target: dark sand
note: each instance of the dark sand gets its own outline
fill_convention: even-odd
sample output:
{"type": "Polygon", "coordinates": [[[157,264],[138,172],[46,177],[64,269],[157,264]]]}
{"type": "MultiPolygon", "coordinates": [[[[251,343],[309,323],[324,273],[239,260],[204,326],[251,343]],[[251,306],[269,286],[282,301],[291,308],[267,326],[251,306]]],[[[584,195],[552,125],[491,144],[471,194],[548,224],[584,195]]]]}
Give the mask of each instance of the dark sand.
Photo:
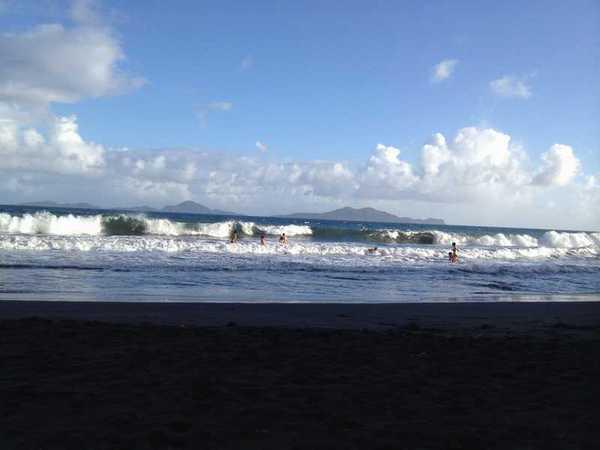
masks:
{"type": "Polygon", "coordinates": [[[388,449],[598,449],[600,436],[600,303],[396,304],[392,305],[158,304],[0,302],[0,449],[165,449],[169,448],[210,449],[388,449]]]}

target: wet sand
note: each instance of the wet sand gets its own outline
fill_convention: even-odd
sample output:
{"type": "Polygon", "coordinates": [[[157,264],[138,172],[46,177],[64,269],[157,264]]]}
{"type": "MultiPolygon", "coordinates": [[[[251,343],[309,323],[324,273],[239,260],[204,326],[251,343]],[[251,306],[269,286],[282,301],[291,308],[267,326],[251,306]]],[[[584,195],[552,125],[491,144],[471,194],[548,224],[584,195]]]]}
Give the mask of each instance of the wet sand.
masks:
{"type": "Polygon", "coordinates": [[[165,449],[169,448],[260,449],[368,449],[401,448],[424,449],[593,449],[600,440],[600,303],[544,303],[344,305],[261,304],[141,304],[49,302],[0,302],[0,449],[165,449]]]}

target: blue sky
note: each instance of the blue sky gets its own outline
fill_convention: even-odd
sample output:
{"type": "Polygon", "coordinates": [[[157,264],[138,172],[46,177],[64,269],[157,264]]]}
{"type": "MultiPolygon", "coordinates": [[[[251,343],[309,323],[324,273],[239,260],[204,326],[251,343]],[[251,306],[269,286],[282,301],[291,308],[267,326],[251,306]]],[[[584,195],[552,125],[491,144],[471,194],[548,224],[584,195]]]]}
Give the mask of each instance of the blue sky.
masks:
{"type": "MultiPolygon", "coordinates": [[[[468,127],[497,130],[510,136],[513,143],[521,145],[533,167],[554,143],[571,146],[582,167],[577,177],[600,173],[600,4],[596,1],[508,1],[365,2],[283,1],[175,1],[167,3],[156,1],[104,1],[85,4],[116,39],[125,59],[118,62],[118,72],[147,80],[143,86],[115,95],[82,95],[76,102],[50,102],[48,108],[56,116],[76,115],[80,134],[88,141],[102,144],[107,149],[188,149],[287,161],[329,160],[362,165],[379,142],[399,149],[402,160],[417,165],[424,145],[438,131],[450,141],[461,128],[468,127]],[[501,96],[489,84],[506,76],[525,85],[529,95],[501,96]],[[453,72],[444,80],[432,81],[434,66],[445,60],[456,60],[453,72]],[[257,140],[269,147],[264,155],[256,149],[257,140]]],[[[21,2],[3,1],[0,26],[4,32],[23,33],[37,25],[52,22],[75,27],[70,1],[21,2]]]]}
{"type": "MultiPolygon", "coordinates": [[[[380,140],[407,150],[417,150],[433,131],[450,133],[463,126],[483,124],[507,131],[537,155],[558,139],[575,147],[585,166],[598,169],[597,143],[600,139],[600,61],[598,56],[600,8],[594,1],[486,2],[343,2],[305,1],[301,2],[177,1],[166,8],[164,2],[106,1],[101,5],[114,23],[128,58],[122,69],[146,78],[149,84],[134,93],[55,107],[60,114],[76,113],[88,138],[107,145],[146,148],[180,146],[222,149],[238,152],[253,151],[256,139],[262,139],[284,156],[359,159],[380,140]],[[487,83],[506,74],[530,77],[532,96],[526,100],[496,98],[487,83]],[[442,84],[430,83],[431,66],[446,58],[459,59],[454,75],[442,84]],[[212,113],[204,126],[198,121],[197,112],[215,100],[233,103],[229,113],[212,113]],[[245,71],[241,66],[245,58],[253,62],[245,71]],[[117,120],[118,126],[103,119],[107,116],[117,120]]],[[[50,17],[60,19],[60,1],[55,9],[32,10],[27,17],[4,14],[2,28],[14,28],[50,17]]]]}

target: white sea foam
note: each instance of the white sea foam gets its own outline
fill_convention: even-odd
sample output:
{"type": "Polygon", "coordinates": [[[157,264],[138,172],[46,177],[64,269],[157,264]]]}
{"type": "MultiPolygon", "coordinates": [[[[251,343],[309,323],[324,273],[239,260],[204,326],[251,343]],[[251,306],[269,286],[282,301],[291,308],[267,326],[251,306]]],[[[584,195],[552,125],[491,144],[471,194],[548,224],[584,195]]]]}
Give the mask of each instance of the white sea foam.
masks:
{"type": "MultiPolygon", "coordinates": [[[[362,244],[298,242],[285,246],[269,241],[266,246],[262,246],[254,239],[233,244],[223,241],[187,237],[135,236],[85,236],[13,235],[5,234],[0,236],[0,249],[9,251],[28,250],[36,251],[59,250],[65,251],[98,252],[184,252],[196,254],[209,253],[252,255],[289,255],[301,257],[333,257],[340,256],[381,261],[389,260],[413,262],[434,262],[445,261],[448,249],[435,246],[384,246],[370,253],[367,246],[362,244]]],[[[599,258],[600,248],[595,246],[577,248],[554,247],[461,247],[460,255],[461,261],[496,260],[528,260],[532,261],[553,260],[560,258],[599,258]]]]}
{"type": "Polygon", "coordinates": [[[71,214],[62,216],[57,216],[48,212],[39,212],[34,214],[25,214],[22,216],[12,216],[6,213],[0,213],[0,232],[31,234],[46,234],[70,236],[73,235],[98,235],[102,233],[102,216],[98,215],[94,216],[75,216],[71,214]]]}
{"type": "Polygon", "coordinates": [[[312,229],[306,225],[300,225],[290,224],[288,225],[257,225],[255,228],[260,232],[264,232],[271,235],[279,235],[284,233],[288,236],[313,235],[312,229]]]}

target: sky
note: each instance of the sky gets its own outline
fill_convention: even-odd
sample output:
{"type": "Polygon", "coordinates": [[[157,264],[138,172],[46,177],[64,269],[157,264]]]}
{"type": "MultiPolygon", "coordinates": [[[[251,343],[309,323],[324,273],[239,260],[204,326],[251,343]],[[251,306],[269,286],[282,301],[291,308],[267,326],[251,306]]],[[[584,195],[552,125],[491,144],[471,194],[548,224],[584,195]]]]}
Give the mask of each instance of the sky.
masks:
{"type": "Polygon", "coordinates": [[[348,1],[344,2],[306,1],[182,1],[0,0],[0,203],[38,201],[89,202],[103,206],[166,205],[190,199],[211,207],[258,215],[324,211],[344,206],[370,206],[404,216],[441,218],[453,224],[600,230],[600,3],[596,1],[431,1],[348,1]]]}

